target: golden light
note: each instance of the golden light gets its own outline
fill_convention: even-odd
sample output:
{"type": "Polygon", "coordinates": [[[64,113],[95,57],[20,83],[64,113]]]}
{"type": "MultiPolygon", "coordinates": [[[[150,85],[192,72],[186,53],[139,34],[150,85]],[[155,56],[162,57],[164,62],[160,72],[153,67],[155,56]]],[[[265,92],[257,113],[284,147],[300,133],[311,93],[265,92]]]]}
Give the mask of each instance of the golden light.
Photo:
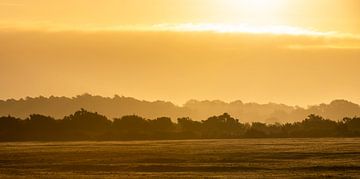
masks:
{"type": "Polygon", "coordinates": [[[276,11],[280,9],[280,8],[284,8],[286,1],[282,0],[225,0],[220,3],[222,3],[229,8],[237,8],[247,12],[263,14],[264,13],[271,13],[276,11]]]}
{"type": "Polygon", "coordinates": [[[280,0],[244,0],[243,3],[243,5],[248,8],[249,8],[250,11],[255,11],[253,12],[261,13],[265,11],[268,12],[272,12],[278,10],[283,4],[284,3],[280,0]]]}
{"type": "Polygon", "coordinates": [[[281,0],[225,0],[221,1],[217,1],[216,7],[226,9],[226,12],[232,12],[236,17],[233,16],[233,18],[237,18],[240,21],[237,23],[243,23],[243,22],[260,25],[276,25],[283,24],[286,19],[282,14],[288,9],[290,5],[289,1],[281,0]]]}

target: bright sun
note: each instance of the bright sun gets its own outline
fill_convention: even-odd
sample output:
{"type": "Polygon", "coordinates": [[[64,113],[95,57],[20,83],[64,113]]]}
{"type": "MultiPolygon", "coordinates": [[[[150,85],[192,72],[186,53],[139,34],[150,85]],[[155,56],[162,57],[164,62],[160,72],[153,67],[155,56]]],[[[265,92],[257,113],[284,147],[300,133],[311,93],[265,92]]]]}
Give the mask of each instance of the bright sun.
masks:
{"type": "Polygon", "coordinates": [[[283,4],[284,3],[280,0],[239,0],[235,0],[232,2],[238,2],[249,11],[259,13],[268,12],[272,12],[278,10],[283,4]]]}
{"type": "Polygon", "coordinates": [[[285,17],[281,13],[285,11],[288,5],[289,1],[285,0],[221,0],[223,1],[218,1],[217,8],[224,8],[230,12],[234,12],[239,17],[234,17],[242,20],[248,23],[263,24],[278,24],[285,17]]]}
{"type": "Polygon", "coordinates": [[[218,3],[222,4],[223,8],[224,6],[228,9],[237,9],[241,11],[244,11],[248,13],[270,13],[275,12],[279,10],[281,10],[281,8],[285,8],[286,4],[289,1],[283,0],[223,0],[218,3]]]}

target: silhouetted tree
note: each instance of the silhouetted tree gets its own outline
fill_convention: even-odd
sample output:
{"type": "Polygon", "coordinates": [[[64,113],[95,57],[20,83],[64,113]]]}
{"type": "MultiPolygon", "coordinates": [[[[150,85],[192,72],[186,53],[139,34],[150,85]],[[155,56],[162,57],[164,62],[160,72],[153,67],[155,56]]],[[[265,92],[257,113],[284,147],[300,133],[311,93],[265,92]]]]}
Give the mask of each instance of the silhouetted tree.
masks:
{"type": "Polygon", "coordinates": [[[150,130],[154,131],[169,132],[174,129],[174,126],[170,118],[166,117],[163,117],[159,118],[152,120],[147,121],[149,122],[150,130]]]}
{"type": "Polygon", "coordinates": [[[95,112],[95,113],[87,111],[83,109],[82,109],[69,116],[64,117],[62,121],[63,129],[67,131],[67,135],[76,135],[73,137],[86,138],[95,138],[95,139],[102,135],[107,131],[110,129],[112,122],[106,118],[106,117],[95,112]]]}
{"type": "Polygon", "coordinates": [[[149,124],[147,120],[141,117],[134,115],[130,115],[128,116],[124,116],[121,118],[115,118],[113,124],[113,128],[118,137],[123,138],[133,139],[138,138],[146,138],[149,127],[149,124]]]}
{"type": "Polygon", "coordinates": [[[58,130],[58,126],[55,119],[49,116],[46,116],[38,114],[31,114],[28,119],[27,118],[24,122],[23,132],[27,133],[26,134],[26,137],[28,137],[34,140],[39,140],[44,139],[49,140],[53,138],[57,135],[58,130]]]}
{"type": "Polygon", "coordinates": [[[360,136],[360,119],[359,117],[355,117],[353,118],[344,118],[342,123],[341,123],[343,127],[343,131],[342,132],[349,136],[360,136]]]}
{"type": "Polygon", "coordinates": [[[229,114],[225,113],[223,115],[211,117],[204,121],[202,121],[202,126],[205,138],[218,138],[227,137],[231,138],[234,137],[239,136],[241,129],[241,124],[240,124],[238,119],[236,119],[232,118],[229,114]]]}
{"type": "Polygon", "coordinates": [[[5,132],[19,128],[20,126],[21,119],[10,116],[6,116],[8,117],[0,117],[0,132],[5,132]]]}
{"type": "Polygon", "coordinates": [[[268,127],[265,123],[255,122],[253,123],[252,123],[250,128],[246,131],[245,135],[246,137],[255,138],[261,138],[268,137],[267,133],[268,127]]]}
{"type": "Polygon", "coordinates": [[[22,123],[23,121],[21,119],[9,116],[5,117],[0,117],[0,140],[3,141],[20,140],[22,139],[23,127],[22,123]]]}
{"type": "Polygon", "coordinates": [[[170,118],[166,117],[162,117],[152,120],[148,120],[149,126],[149,132],[150,132],[149,136],[153,137],[151,138],[162,139],[168,139],[172,137],[173,137],[174,130],[175,128],[175,124],[173,124],[170,118]]]}
{"type": "Polygon", "coordinates": [[[56,120],[51,117],[37,114],[33,114],[24,120],[9,116],[5,117],[0,117],[0,141],[21,141],[44,140],[128,140],[151,139],[187,139],[210,138],[257,138],[280,137],[360,137],[360,118],[356,117],[352,118],[345,118],[341,121],[337,122],[330,120],[314,114],[310,115],[304,120],[300,122],[281,124],[277,123],[273,124],[269,124],[258,122],[242,124],[236,119],[225,113],[221,115],[211,117],[204,121],[194,121],[189,118],[177,118],[177,124],[172,122],[170,118],[166,117],[162,117],[150,120],[134,115],[124,116],[110,121],[106,117],[95,112],[91,112],[81,109],[73,114],[65,117],[61,120],[56,120]]]}
{"type": "Polygon", "coordinates": [[[202,123],[198,121],[194,121],[187,117],[188,118],[179,118],[177,119],[177,123],[179,128],[181,137],[184,138],[200,138],[201,136],[201,131],[202,123]]]}
{"type": "Polygon", "coordinates": [[[334,137],[338,134],[337,129],[338,126],[336,122],[328,119],[324,119],[323,117],[317,115],[311,114],[304,121],[295,123],[292,126],[290,132],[289,130],[289,135],[293,137],[334,137]]]}

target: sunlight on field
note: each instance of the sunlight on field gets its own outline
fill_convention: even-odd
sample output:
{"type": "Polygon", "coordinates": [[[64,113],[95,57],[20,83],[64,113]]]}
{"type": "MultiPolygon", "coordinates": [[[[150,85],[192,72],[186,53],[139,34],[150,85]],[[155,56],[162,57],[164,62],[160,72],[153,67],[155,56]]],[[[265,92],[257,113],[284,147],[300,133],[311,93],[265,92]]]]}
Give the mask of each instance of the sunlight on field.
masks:
{"type": "Polygon", "coordinates": [[[199,140],[177,141],[140,141],[118,142],[48,142],[0,143],[0,177],[24,177],[28,176],[37,177],[50,177],[54,176],[64,178],[93,177],[97,178],[105,176],[109,178],[128,177],[148,177],[152,178],[176,176],[180,177],[244,177],[248,178],[269,177],[351,177],[360,177],[360,138],[347,139],[341,138],[339,139],[255,139],[233,140],[199,140]]]}

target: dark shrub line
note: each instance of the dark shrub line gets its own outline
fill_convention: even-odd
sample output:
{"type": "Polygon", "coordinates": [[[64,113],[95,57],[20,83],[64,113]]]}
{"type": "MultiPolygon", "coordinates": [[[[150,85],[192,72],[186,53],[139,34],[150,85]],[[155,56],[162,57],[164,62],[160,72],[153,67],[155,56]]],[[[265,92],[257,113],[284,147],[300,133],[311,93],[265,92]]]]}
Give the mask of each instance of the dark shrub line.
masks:
{"type": "Polygon", "coordinates": [[[30,115],[27,119],[21,119],[9,116],[0,118],[0,141],[54,141],[59,140],[63,141],[84,140],[147,140],[170,139],[225,139],[248,138],[290,138],[313,137],[360,137],[360,118],[356,117],[352,118],[345,118],[341,121],[333,121],[317,115],[310,115],[301,122],[281,124],[268,124],[256,122],[250,124],[240,122],[226,113],[219,116],[214,116],[202,121],[194,121],[189,118],[178,118],[177,123],[173,123],[169,117],[163,117],[151,120],[134,115],[124,116],[120,118],[116,118],[112,121],[102,115],[81,109],[73,114],[60,120],[55,120],[54,118],[37,114],[30,115]]]}

